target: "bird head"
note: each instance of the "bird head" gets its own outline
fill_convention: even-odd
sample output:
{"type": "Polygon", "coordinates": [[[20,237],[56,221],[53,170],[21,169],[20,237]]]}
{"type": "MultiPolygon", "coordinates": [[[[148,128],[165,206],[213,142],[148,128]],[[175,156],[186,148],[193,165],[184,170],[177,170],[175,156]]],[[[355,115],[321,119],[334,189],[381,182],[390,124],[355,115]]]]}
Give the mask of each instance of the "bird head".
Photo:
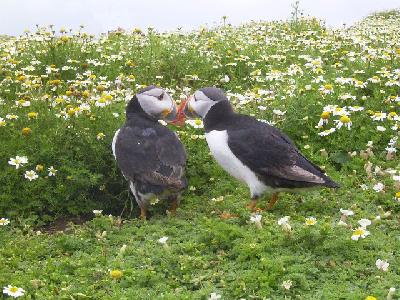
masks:
{"type": "Polygon", "coordinates": [[[229,101],[222,89],[214,87],[206,87],[198,90],[191,96],[189,98],[186,102],[185,106],[183,110],[185,115],[190,118],[197,118],[199,117],[204,119],[206,115],[212,106],[222,101],[229,101]]]}
{"type": "Polygon", "coordinates": [[[138,92],[128,105],[126,111],[127,115],[133,113],[141,108],[142,111],[149,116],[155,119],[160,120],[160,119],[169,122],[173,121],[176,117],[177,111],[176,106],[174,101],[171,97],[164,89],[154,86],[148,86],[138,92]],[[134,101],[136,97],[137,101],[134,101]],[[137,107],[139,104],[140,108],[137,107]]]}

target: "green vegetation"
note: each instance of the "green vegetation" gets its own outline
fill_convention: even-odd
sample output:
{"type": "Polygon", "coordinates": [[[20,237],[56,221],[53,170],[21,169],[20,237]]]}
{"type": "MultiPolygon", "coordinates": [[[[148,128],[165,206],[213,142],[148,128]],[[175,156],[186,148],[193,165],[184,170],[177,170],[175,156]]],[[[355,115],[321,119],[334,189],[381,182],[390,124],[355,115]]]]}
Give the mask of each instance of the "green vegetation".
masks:
{"type": "MultiPolygon", "coordinates": [[[[335,30],[325,28],[317,19],[304,19],[296,8],[296,16],[289,22],[251,23],[240,27],[224,26],[189,32],[160,33],[155,30],[111,33],[96,38],[81,31],[75,33],[44,27],[17,38],[3,38],[0,47],[0,286],[12,285],[23,288],[27,299],[209,299],[293,299],[365,299],[368,295],[384,300],[391,287],[400,288],[400,258],[396,253],[400,246],[398,235],[400,199],[400,168],[397,151],[399,147],[400,57],[399,13],[375,14],[349,29],[335,30]],[[188,152],[188,176],[190,185],[174,218],[166,215],[167,203],[158,203],[151,207],[151,218],[146,221],[137,220],[138,210],[135,204],[131,215],[127,186],[115,164],[110,147],[113,134],[124,122],[124,105],[142,85],[155,84],[165,88],[178,102],[200,87],[216,85],[226,90],[236,110],[269,122],[285,131],[310,160],[324,167],[329,175],[343,186],[338,191],[322,190],[293,195],[284,193],[273,211],[260,210],[261,228],[251,221],[251,214],[245,207],[249,198],[248,190],[225,173],[210,156],[200,122],[187,124],[181,128],[169,126],[178,133],[188,152]],[[48,233],[48,224],[59,218],[69,219],[72,215],[81,215],[83,219],[93,219],[82,225],[69,224],[64,232],[48,233]],[[95,217],[92,210],[103,210],[103,214],[95,217]]],[[[258,203],[261,209],[265,208],[265,200],[258,203]]]]}

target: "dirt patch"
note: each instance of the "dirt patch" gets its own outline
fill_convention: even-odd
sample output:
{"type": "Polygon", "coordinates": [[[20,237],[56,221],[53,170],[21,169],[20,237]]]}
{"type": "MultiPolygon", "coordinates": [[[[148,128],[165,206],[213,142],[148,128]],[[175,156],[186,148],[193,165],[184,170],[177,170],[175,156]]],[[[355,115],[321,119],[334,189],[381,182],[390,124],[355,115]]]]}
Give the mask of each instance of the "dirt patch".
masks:
{"type": "Polygon", "coordinates": [[[66,232],[70,228],[72,224],[75,225],[81,225],[90,220],[93,218],[93,214],[82,214],[84,215],[74,216],[63,216],[48,224],[37,229],[40,231],[46,233],[52,234],[58,232],[66,232]]]}

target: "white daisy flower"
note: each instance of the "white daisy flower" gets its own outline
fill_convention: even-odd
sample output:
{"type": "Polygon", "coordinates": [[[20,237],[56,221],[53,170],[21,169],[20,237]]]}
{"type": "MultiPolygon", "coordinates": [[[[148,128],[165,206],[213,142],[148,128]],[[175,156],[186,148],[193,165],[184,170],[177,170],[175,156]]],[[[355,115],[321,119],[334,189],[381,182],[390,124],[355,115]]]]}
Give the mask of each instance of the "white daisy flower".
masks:
{"type": "Polygon", "coordinates": [[[33,170],[29,170],[31,171],[26,171],[24,175],[24,177],[30,181],[35,180],[39,177],[35,171],[33,170]]]}
{"type": "Polygon", "coordinates": [[[384,272],[388,271],[389,263],[386,261],[379,259],[377,259],[375,265],[376,263],[376,266],[379,270],[386,271],[384,272]]]}
{"type": "Polygon", "coordinates": [[[23,296],[25,292],[25,290],[21,288],[15,286],[9,285],[8,286],[3,288],[3,294],[5,294],[14,298],[17,298],[23,296]]]}
{"type": "Polygon", "coordinates": [[[17,156],[14,158],[10,158],[10,161],[9,159],[8,164],[15,166],[17,170],[20,166],[22,166],[28,163],[28,160],[26,156],[17,156]]]}

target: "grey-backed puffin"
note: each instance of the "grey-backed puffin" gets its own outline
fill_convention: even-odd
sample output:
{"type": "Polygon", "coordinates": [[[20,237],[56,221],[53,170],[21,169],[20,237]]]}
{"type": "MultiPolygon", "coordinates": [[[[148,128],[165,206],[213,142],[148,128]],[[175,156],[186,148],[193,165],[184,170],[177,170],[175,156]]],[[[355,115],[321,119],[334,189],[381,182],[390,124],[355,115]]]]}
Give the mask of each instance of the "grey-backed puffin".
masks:
{"type": "Polygon", "coordinates": [[[112,144],[112,150],[117,163],[123,175],[128,181],[130,190],[134,196],[141,210],[141,218],[146,218],[148,206],[153,198],[171,200],[171,212],[174,213],[180,201],[180,195],[187,185],[187,181],[185,176],[186,154],[184,147],[175,133],[158,122],[159,119],[170,121],[175,120],[177,111],[175,103],[165,90],[154,86],[148,86],[140,91],[131,99],[126,108],[126,123],[115,133],[112,144]]]}

